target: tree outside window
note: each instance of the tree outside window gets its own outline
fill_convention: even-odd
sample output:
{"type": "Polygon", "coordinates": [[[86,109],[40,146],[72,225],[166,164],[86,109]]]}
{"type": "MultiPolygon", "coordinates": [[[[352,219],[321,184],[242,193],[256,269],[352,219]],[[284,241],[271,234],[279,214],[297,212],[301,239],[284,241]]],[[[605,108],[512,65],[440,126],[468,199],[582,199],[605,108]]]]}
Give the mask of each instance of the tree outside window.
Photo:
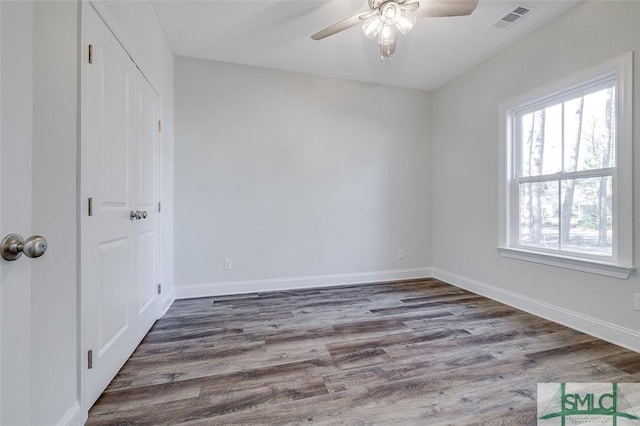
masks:
{"type": "Polygon", "coordinates": [[[515,114],[516,122],[516,135],[519,164],[517,176],[519,203],[519,242],[522,246],[611,257],[613,240],[613,207],[612,190],[616,143],[616,92],[615,81],[608,81],[581,93],[562,97],[554,102],[535,105],[515,114]]]}

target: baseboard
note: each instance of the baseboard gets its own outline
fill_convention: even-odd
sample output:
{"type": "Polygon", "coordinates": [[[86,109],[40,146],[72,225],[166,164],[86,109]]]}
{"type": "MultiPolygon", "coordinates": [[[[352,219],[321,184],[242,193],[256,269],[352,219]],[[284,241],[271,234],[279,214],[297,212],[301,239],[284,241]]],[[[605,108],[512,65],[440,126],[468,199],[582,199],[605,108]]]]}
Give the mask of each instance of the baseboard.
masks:
{"type": "Polygon", "coordinates": [[[175,286],[176,299],[183,299],[224,295],[298,289],[320,287],[381,282],[408,279],[432,277],[432,268],[428,267],[380,271],[314,276],[292,277],[287,278],[213,283],[175,286]]]}
{"type": "Polygon", "coordinates": [[[87,413],[84,413],[84,416],[82,415],[81,410],[81,406],[79,401],[75,401],[63,416],[56,424],[58,426],[79,426],[84,425],[87,419],[87,413]]]}
{"type": "Polygon", "coordinates": [[[640,352],[640,333],[634,330],[626,328],[592,317],[538,300],[512,292],[456,274],[433,268],[433,276],[442,281],[535,315],[577,330],[636,352],[640,352]]]}
{"type": "Polygon", "coordinates": [[[175,300],[176,299],[175,290],[171,288],[168,295],[163,299],[161,301],[161,305],[159,310],[159,314],[158,318],[160,318],[165,315],[175,300]]]}

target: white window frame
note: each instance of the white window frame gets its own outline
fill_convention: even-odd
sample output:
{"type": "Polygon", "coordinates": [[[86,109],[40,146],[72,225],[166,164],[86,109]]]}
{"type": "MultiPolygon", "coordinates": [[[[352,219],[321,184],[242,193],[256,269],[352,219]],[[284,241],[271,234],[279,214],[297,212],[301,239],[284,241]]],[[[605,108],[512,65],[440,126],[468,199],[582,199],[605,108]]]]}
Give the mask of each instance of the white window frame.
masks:
{"type": "MultiPolygon", "coordinates": [[[[499,230],[498,251],[503,256],[516,259],[623,279],[627,279],[634,269],[633,262],[633,69],[633,51],[611,60],[503,103],[499,105],[499,170],[499,230]],[[594,87],[612,76],[617,77],[616,88],[616,166],[610,170],[612,176],[613,256],[598,256],[541,249],[521,245],[519,241],[519,201],[517,173],[518,160],[516,153],[516,113],[521,112],[532,105],[539,106],[547,100],[553,100],[594,87]]],[[[578,176],[580,172],[568,173],[578,176]]]]}

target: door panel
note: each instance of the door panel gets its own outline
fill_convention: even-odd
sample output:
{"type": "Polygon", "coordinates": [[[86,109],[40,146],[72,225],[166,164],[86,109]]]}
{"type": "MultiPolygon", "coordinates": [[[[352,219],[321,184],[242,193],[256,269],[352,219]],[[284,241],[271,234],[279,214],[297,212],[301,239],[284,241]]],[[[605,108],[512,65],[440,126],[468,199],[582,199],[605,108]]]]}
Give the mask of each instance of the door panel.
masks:
{"type": "Polygon", "coordinates": [[[132,81],[131,88],[133,94],[131,103],[133,112],[131,131],[134,144],[133,164],[131,172],[136,184],[131,187],[136,189],[133,195],[135,209],[143,211],[143,219],[137,220],[131,234],[135,252],[139,254],[138,261],[134,267],[137,268],[137,320],[139,324],[138,337],[141,339],[157,318],[157,279],[156,270],[158,221],[155,207],[157,202],[157,173],[158,139],[156,108],[158,97],[142,75],[138,73],[132,81]]]}
{"type": "Polygon", "coordinates": [[[98,302],[99,340],[98,344],[100,357],[115,344],[118,344],[118,339],[126,332],[129,322],[126,295],[128,279],[128,271],[122,266],[128,264],[128,258],[130,250],[127,238],[99,244],[101,277],[98,284],[100,291],[98,302]]]}
{"type": "Polygon", "coordinates": [[[139,164],[138,168],[139,172],[140,196],[139,197],[140,205],[143,209],[148,211],[153,210],[156,197],[156,190],[155,186],[156,178],[157,136],[156,126],[155,95],[144,81],[139,83],[143,85],[139,93],[139,123],[146,123],[140,128],[139,147],[139,164]]]}
{"type": "Polygon", "coordinates": [[[155,261],[156,244],[155,231],[151,230],[139,235],[139,273],[138,282],[140,283],[139,290],[138,314],[143,314],[149,309],[156,300],[155,284],[155,273],[154,269],[155,261]]]}
{"type": "Polygon", "coordinates": [[[89,19],[85,26],[85,37],[92,40],[92,61],[83,61],[82,116],[81,195],[87,204],[81,222],[82,254],[81,267],[83,345],[85,356],[84,394],[88,403],[92,404],[102,391],[104,384],[109,382],[121,366],[121,360],[129,357],[134,339],[131,304],[126,292],[133,284],[131,257],[133,252],[129,234],[131,225],[128,215],[130,209],[129,168],[129,153],[131,146],[127,109],[132,68],[130,60],[91,8],[87,7],[92,13],[87,15],[89,19]],[[92,351],[91,370],[88,364],[88,351],[92,351]],[[89,197],[91,201],[91,216],[89,216],[89,197]]]}
{"type": "Polygon", "coordinates": [[[83,60],[82,118],[81,197],[86,206],[81,219],[81,265],[83,351],[87,356],[83,370],[83,406],[89,408],[122,366],[157,318],[156,271],[157,220],[154,208],[157,196],[157,157],[156,106],[159,98],[115,37],[90,5],[83,9],[83,46],[91,46],[92,60],[83,60]],[[92,352],[92,369],[88,368],[88,351],[92,352]],[[131,212],[140,212],[140,216],[131,216],[131,212]]]}
{"type": "Polygon", "coordinates": [[[104,132],[97,136],[105,139],[100,142],[101,151],[102,187],[102,204],[107,205],[125,207],[128,197],[128,154],[130,141],[127,135],[127,128],[128,120],[126,107],[129,87],[128,86],[130,77],[128,59],[121,51],[110,51],[119,47],[108,44],[98,45],[94,48],[95,63],[96,67],[93,71],[98,72],[99,80],[96,89],[100,91],[97,106],[102,113],[97,118],[102,121],[99,128],[104,132]]]}

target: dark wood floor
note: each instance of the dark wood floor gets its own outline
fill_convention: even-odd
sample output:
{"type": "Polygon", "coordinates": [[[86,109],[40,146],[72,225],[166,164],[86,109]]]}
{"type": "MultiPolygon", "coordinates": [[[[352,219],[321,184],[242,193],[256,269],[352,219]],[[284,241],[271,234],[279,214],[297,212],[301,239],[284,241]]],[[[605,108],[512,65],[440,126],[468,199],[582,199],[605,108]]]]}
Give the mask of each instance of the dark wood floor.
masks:
{"type": "Polygon", "coordinates": [[[640,382],[640,355],[608,343],[432,279],[418,281],[266,293],[176,301],[167,314],[158,321],[91,410],[87,425],[236,424],[408,424],[413,425],[536,424],[536,386],[538,382],[640,382]]]}

